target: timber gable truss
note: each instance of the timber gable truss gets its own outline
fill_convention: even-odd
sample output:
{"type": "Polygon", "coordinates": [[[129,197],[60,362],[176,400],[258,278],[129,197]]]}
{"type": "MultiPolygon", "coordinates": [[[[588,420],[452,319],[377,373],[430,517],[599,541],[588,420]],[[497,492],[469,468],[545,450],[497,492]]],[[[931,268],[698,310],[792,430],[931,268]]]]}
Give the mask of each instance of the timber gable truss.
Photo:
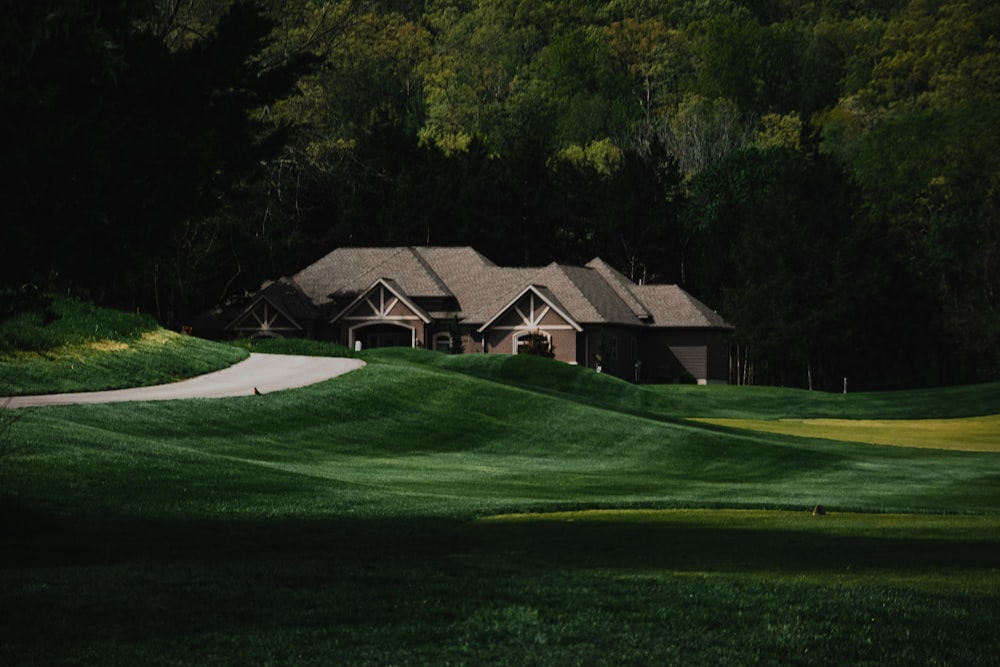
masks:
{"type": "Polygon", "coordinates": [[[384,322],[415,323],[419,321],[426,325],[431,323],[432,319],[425,311],[402,292],[390,279],[379,279],[371,287],[356,298],[339,314],[332,319],[330,323],[345,322],[384,322]]]}
{"type": "Polygon", "coordinates": [[[554,297],[543,287],[530,285],[477,330],[481,333],[487,330],[504,331],[533,332],[541,330],[569,330],[582,331],[582,327],[569,316],[554,297]]]}
{"type": "Polygon", "coordinates": [[[256,299],[235,319],[226,328],[242,334],[249,334],[253,337],[282,337],[303,331],[303,327],[282,308],[265,297],[261,296],[256,299]]]}
{"type": "Polygon", "coordinates": [[[348,346],[354,346],[355,342],[367,337],[367,347],[382,346],[388,338],[397,345],[400,339],[398,334],[387,333],[385,327],[392,327],[391,331],[405,330],[410,346],[416,346],[419,339],[423,337],[425,329],[432,321],[430,315],[405,294],[394,281],[382,277],[357,297],[330,322],[345,324],[348,332],[348,346]],[[383,343],[374,343],[377,339],[383,343]]]}

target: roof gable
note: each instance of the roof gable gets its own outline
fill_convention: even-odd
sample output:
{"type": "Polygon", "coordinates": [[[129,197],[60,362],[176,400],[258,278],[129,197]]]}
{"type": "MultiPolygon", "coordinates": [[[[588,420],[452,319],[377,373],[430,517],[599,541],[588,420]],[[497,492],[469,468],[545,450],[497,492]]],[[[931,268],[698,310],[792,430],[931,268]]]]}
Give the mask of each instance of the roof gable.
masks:
{"type": "Polygon", "coordinates": [[[550,309],[575,330],[579,332],[583,330],[582,326],[573,319],[552,292],[545,286],[532,284],[527,286],[505,305],[496,311],[494,315],[477,329],[481,333],[488,329],[498,320],[513,309],[517,311],[520,317],[529,329],[536,328],[550,309]],[[523,312],[518,307],[518,303],[527,295],[538,298],[545,307],[536,307],[534,298],[530,299],[531,307],[529,312],[523,312]]]}
{"type": "Polygon", "coordinates": [[[275,300],[262,293],[252,300],[230,323],[226,325],[225,329],[239,332],[251,332],[255,334],[263,334],[280,335],[285,333],[302,331],[303,327],[282,306],[280,300],[275,300]]]}
{"type": "Polygon", "coordinates": [[[310,300],[290,278],[283,278],[265,284],[262,290],[234,315],[223,328],[227,330],[252,331],[280,330],[284,331],[301,330],[305,329],[300,322],[312,319],[317,316],[317,309],[310,300]],[[267,314],[258,308],[263,303],[269,304],[270,310],[267,314]],[[281,324],[275,319],[276,315],[285,319],[281,324]]]}
{"type": "Polygon", "coordinates": [[[538,270],[534,268],[499,267],[494,265],[482,267],[477,271],[454,284],[453,288],[460,305],[464,321],[471,324],[482,323],[493,318],[499,310],[509,303],[515,295],[523,290],[538,270]]]}
{"type": "Polygon", "coordinates": [[[561,265],[555,264],[546,268],[539,280],[550,279],[546,283],[564,302],[571,313],[578,321],[592,323],[634,325],[640,324],[633,311],[601,274],[591,268],[561,265]]]}
{"type": "Polygon", "coordinates": [[[367,306],[370,310],[370,316],[366,319],[395,319],[392,314],[397,303],[401,303],[427,325],[433,320],[426,311],[411,300],[394,280],[386,278],[379,278],[367,289],[352,300],[350,304],[329,321],[333,323],[348,317],[361,306],[367,306]]]}

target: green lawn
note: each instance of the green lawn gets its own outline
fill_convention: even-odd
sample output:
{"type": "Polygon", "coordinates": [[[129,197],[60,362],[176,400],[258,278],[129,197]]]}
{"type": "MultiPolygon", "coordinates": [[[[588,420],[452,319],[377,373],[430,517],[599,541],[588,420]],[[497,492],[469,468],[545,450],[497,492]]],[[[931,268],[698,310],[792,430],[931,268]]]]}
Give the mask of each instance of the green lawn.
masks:
{"type": "Polygon", "coordinates": [[[500,515],[482,518],[469,529],[482,541],[476,553],[489,560],[501,552],[508,561],[548,568],[570,568],[611,574],[727,580],[732,579],[851,586],[891,584],[896,587],[948,592],[975,591],[1000,595],[996,550],[1000,547],[1000,517],[973,515],[834,513],[819,516],[811,513],[776,510],[595,510],[500,515]]]}
{"type": "Polygon", "coordinates": [[[54,300],[47,317],[37,313],[25,314],[0,323],[0,396],[91,391],[166,383],[225,368],[248,356],[244,349],[179,334],[159,328],[151,318],[98,308],[85,302],[62,298],[54,300]]]}
{"type": "MultiPolygon", "coordinates": [[[[5,547],[0,554],[0,600],[8,620],[0,626],[0,664],[538,664],[992,664],[1000,649],[994,622],[1000,608],[1000,454],[873,445],[746,431],[687,421],[691,417],[884,419],[989,416],[997,385],[894,394],[842,396],[739,387],[640,387],[548,360],[479,355],[448,356],[405,349],[363,352],[367,367],[313,387],[244,398],[28,409],[4,416],[7,430],[3,461],[5,547]],[[812,516],[818,503],[829,513],[812,516]]],[[[335,350],[319,344],[269,342],[240,348],[319,354],[335,350]]]]}
{"type": "Polygon", "coordinates": [[[695,421],[754,431],[842,441],[862,442],[870,444],[1000,453],[1000,414],[987,416],[944,419],[894,420],[852,419],[782,419],[778,420],[703,418],[695,421]]]}

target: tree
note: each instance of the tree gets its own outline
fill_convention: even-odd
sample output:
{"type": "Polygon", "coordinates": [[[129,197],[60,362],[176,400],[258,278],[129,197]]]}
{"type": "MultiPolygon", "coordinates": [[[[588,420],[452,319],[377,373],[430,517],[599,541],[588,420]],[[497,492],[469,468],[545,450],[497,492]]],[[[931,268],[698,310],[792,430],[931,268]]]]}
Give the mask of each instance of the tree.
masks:
{"type": "Polygon", "coordinates": [[[548,337],[539,333],[528,333],[520,339],[520,345],[517,353],[522,354],[547,358],[554,358],[555,352],[548,337]]]}
{"type": "Polygon", "coordinates": [[[740,151],[751,142],[753,135],[753,125],[734,103],[724,98],[711,99],[691,94],[681,102],[668,120],[667,145],[672,155],[677,159],[681,172],[689,177],[719,162],[732,153],[740,151]]]}
{"type": "Polygon", "coordinates": [[[1000,375],[1000,329],[1000,306],[996,300],[1000,284],[1000,197],[1000,131],[996,125],[1000,103],[991,102],[897,117],[864,138],[855,166],[857,177],[865,191],[870,219],[891,228],[912,281],[922,286],[938,314],[930,323],[941,327],[942,346],[938,381],[957,382],[993,379],[1000,375]]]}
{"type": "Polygon", "coordinates": [[[256,177],[261,163],[281,144],[281,130],[250,114],[287,91],[303,63],[295,60],[269,68],[259,59],[273,26],[253,4],[233,3],[206,38],[172,51],[136,7],[119,2],[48,0],[6,16],[6,26],[19,25],[23,31],[12,48],[21,54],[4,76],[0,90],[0,107],[6,120],[1,138],[7,148],[1,159],[3,197],[17,232],[3,246],[3,281],[11,285],[31,281],[51,287],[80,289],[120,305],[150,307],[166,322],[190,299],[189,280],[211,248],[223,244],[227,234],[214,224],[222,204],[256,177]]]}
{"type": "Polygon", "coordinates": [[[626,18],[603,28],[612,54],[639,83],[639,102],[643,111],[643,122],[639,135],[646,145],[654,138],[656,120],[663,115],[663,111],[679,96],[682,79],[691,78],[693,71],[690,55],[690,44],[682,31],[667,28],[658,18],[641,21],[631,18],[626,18]]]}
{"type": "Polygon", "coordinates": [[[735,327],[736,342],[749,350],[756,382],[835,390],[844,376],[858,377],[857,387],[888,381],[877,376],[886,367],[878,363],[878,371],[866,367],[869,361],[896,342],[896,338],[879,339],[903,324],[880,315],[891,301],[905,296],[885,291],[896,282],[885,265],[874,263],[883,251],[882,238],[862,223],[857,195],[848,175],[833,159],[806,155],[784,148],[764,150],[750,149],[737,153],[693,178],[686,220],[693,234],[688,276],[691,289],[719,309],[735,327]]]}
{"type": "Polygon", "coordinates": [[[449,328],[450,344],[448,350],[449,354],[460,354],[464,353],[464,345],[462,336],[462,332],[457,314],[449,323],[449,328]]]}
{"type": "Polygon", "coordinates": [[[887,24],[878,61],[870,82],[860,93],[866,106],[888,110],[941,108],[963,103],[994,99],[1000,87],[1000,43],[996,37],[1000,32],[1000,6],[991,0],[911,0],[887,24]]]}

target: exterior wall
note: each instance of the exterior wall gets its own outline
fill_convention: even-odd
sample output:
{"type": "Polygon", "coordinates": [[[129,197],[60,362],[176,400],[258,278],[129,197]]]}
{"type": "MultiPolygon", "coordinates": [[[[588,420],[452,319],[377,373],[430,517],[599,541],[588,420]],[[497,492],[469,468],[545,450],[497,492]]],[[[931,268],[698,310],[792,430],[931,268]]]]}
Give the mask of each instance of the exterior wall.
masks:
{"type": "MultiPolygon", "coordinates": [[[[537,294],[528,292],[496,320],[486,332],[479,334],[476,325],[460,324],[464,353],[515,354],[517,337],[537,331],[549,337],[557,360],[594,369],[600,363],[602,371],[632,382],[670,382],[727,383],[729,371],[727,331],[718,329],[663,329],[623,326],[591,325],[578,332],[537,294]]],[[[288,320],[262,303],[238,322],[242,335],[259,335],[251,325],[266,322],[270,335],[295,336],[335,341],[350,347],[359,339],[364,348],[403,345],[436,349],[435,336],[453,334],[454,320],[444,319],[425,324],[416,313],[384,287],[379,287],[333,324],[324,319],[299,321],[301,329],[290,327],[288,320]]]]}
{"type": "MultiPolygon", "coordinates": [[[[557,360],[573,364],[578,363],[577,356],[577,332],[572,329],[547,330],[543,327],[539,327],[536,332],[548,335],[557,360]]],[[[515,354],[515,338],[532,332],[527,329],[509,330],[490,329],[484,332],[487,346],[487,353],[494,354],[515,354]]]]}
{"type": "Polygon", "coordinates": [[[538,296],[528,293],[515,303],[484,332],[486,353],[516,354],[516,342],[519,337],[531,333],[540,333],[548,337],[555,353],[555,359],[568,363],[578,363],[577,340],[577,331],[552,309],[545,305],[538,296]]]}
{"type": "Polygon", "coordinates": [[[669,330],[651,331],[643,352],[650,361],[644,363],[644,374],[647,380],[654,382],[665,382],[694,381],[700,384],[715,383],[726,383],[728,379],[728,351],[725,341],[725,332],[716,330],[681,329],[669,330]]]}
{"type": "Polygon", "coordinates": [[[425,338],[425,328],[422,321],[397,321],[373,320],[365,322],[352,322],[348,325],[342,326],[339,341],[342,345],[353,347],[356,341],[361,341],[363,349],[400,346],[407,347],[423,347],[425,338]]]}
{"type": "Polygon", "coordinates": [[[712,384],[729,384],[729,364],[730,350],[727,333],[722,331],[707,331],[702,333],[708,339],[708,375],[705,383],[712,384]]]}
{"type": "Polygon", "coordinates": [[[338,325],[332,324],[325,320],[313,320],[306,323],[306,338],[334,341],[340,342],[341,338],[340,333],[342,328],[338,325]]]}
{"type": "Polygon", "coordinates": [[[413,310],[381,285],[340,318],[339,343],[352,348],[358,340],[363,348],[392,346],[423,347],[427,344],[428,327],[413,310]]]}
{"type": "Polygon", "coordinates": [[[594,369],[600,364],[601,371],[629,381],[636,381],[636,363],[641,361],[639,372],[639,380],[644,379],[646,361],[643,355],[643,344],[648,332],[637,327],[611,326],[592,326],[585,329],[578,337],[579,352],[578,363],[594,369]]]}
{"type": "Polygon", "coordinates": [[[483,353],[484,351],[483,345],[484,335],[477,332],[473,328],[463,333],[463,339],[464,353],[483,353]]]}
{"type": "MultiPolygon", "coordinates": [[[[441,336],[449,340],[455,334],[453,320],[442,320],[431,323],[426,329],[426,348],[434,350],[438,349],[435,343],[441,336]]],[[[482,336],[475,332],[475,327],[464,325],[459,325],[458,330],[464,354],[482,353],[482,336]]]]}

